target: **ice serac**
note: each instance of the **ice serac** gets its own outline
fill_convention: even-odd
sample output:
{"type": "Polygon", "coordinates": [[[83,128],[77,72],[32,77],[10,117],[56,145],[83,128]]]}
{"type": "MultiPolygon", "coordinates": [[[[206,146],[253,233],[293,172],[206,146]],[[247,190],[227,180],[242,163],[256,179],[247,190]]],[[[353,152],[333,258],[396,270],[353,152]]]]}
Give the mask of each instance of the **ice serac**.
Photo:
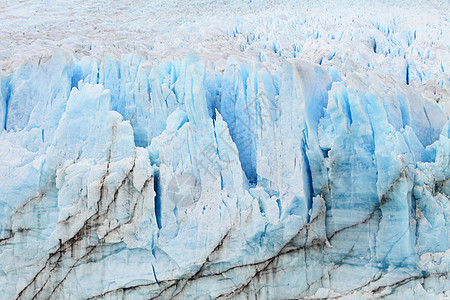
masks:
{"type": "Polygon", "coordinates": [[[98,299],[283,298],[375,297],[432,299],[447,296],[450,285],[448,270],[450,241],[449,122],[442,103],[425,97],[412,86],[374,70],[363,74],[310,63],[297,59],[287,60],[279,73],[273,74],[261,64],[231,57],[222,73],[211,64],[189,53],[184,60],[155,62],[136,55],[124,55],[119,59],[106,55],[100,60],[89,58],[80,59],[62,54],[26,62],[11,75],[0,77],[0,208],[0,295],[6,299],[98,299]]]}

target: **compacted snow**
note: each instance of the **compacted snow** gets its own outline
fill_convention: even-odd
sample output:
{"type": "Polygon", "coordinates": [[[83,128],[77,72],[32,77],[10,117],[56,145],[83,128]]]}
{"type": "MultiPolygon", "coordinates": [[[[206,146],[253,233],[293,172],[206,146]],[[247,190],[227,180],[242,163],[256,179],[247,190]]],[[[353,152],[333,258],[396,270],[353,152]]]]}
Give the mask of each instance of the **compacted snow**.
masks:
{"type": "Polygon", "coordinates": [[[450,160],[449,119],[450,49],[449,2],[443,1],[354,2],[300,1],[10,1],[0,4],[0,299],[120,299],[188,299],[233,298],[268,299],[329,298],[364,299],[379,298],[432,299],[449,297],[450,232],[450,160]]]}

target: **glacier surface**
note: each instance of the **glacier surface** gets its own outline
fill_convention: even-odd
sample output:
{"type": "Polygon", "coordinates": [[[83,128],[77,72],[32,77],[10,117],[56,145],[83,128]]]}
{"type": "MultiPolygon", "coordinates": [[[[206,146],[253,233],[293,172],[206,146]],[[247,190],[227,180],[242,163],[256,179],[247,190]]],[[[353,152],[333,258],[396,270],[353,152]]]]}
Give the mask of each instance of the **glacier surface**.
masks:
{"type": "MultiPolygon", "coordinates": [[[[44,47],[46,53],[38,55],[19,38],[6,40],[0,49],[3,69],[0,79],[0,299],[264,299],[335,298],[358,299],[386,298],[432,299],[449,297],[450,231],[450,134],[448,95],[450,60],[448,19],[441,14],[430,22],[408,20],[417,12],[429,17],[438,9],[404,6],[407,16],[372,14],[361,4],[364,15],[353,18],[344,13],[334,19],[331,11],[320,15],[320,6],[302,7],[292,16],[285,16],[287,6],[252,2],[214,5],[231,10],[239,8],[242,15],[235,22],[224,23],[225,31],[208,16],[195,26],[195,14],[187,12],[185,28],[171,37],[171,45],[188,44],[157,55],[159,46],[149,46],[150,52],[140,53],[131,47],[94,38],[110,32],[105,29],[93,38],[87,32],[55,32],[59,45],[51,38],[40,39],[29,21],[15,25],[28,27],[25,37],[44,47]],[[86,46],[81,37],[101,44],[102,54],[93,47],[81,54],[77,47],[86,46]],[[209,23],[209,35],[194,30],[209,23]],[[4,44],[18,48],[16,55],[5,48],[4,44]],[[234,48],[225,55],[226,50],[211,51],[216,47],[234,48]],[[201,45],[195,52],[189,51],[189,45],[201,45]],[[57,36],[71,33],[72,40],[57,36]]],[[[115,7],[129,14],[137,9],[163,11],[156,2],[138,7],[115,7]]],[[[62,24],[64,15],[42,24],[44,33],[55,24],[62,24]]],[[[6,17],[30,13],[11,7],[2,13],[6,17]]],[[[171,30],[156,29],[158,39],[167,39],[171,30]]],[[[140,24],[137,20],[120,25],[117,34],[133,25],[140,24]]],[[[178,19],[167,14],[169,27],[175,30],[178,19]]],[[[198,10],[207,10],[214,4],[198,1],[198,10]]],[[[176,1],[167,5],[173,13],[181,9],[176,1]]],[[[146,35],[132,30],[130,39],[146,35]]],[[[59,6],[47,8],[51,13],[63,10],[59,6]]],[[[88,21],[96,14],[89,10],[88,21]]]]}

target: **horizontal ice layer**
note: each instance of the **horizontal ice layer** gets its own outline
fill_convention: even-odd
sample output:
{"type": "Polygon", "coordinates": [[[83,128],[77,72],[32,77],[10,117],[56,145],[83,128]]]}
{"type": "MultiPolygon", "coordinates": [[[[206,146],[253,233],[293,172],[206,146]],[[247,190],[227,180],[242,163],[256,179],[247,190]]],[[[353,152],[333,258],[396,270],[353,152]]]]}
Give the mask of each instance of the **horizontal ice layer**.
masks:
{"type": "Polygon", "coordinates": [[[448,89],[450,61],[448,57],[449,37],[448,1],[397,0],[394,4],[384,1],[300,1],[280,0],[272,1],[254,0],[236,1],[232,0],[220,1],[193,0],[188,2],[175,0],[170,2],[158,0],[136,3],[131,0],[108,1],[54,0],[50,7],[46,1],[27,3],[12,1],[3,1],[0,6],[0,70],[7,72],[13,70],[30,56],[43,57],[48,51],[63,50],[73,53],[78,57],[102,57],[106,51],[116,56],[129,53],[142,53],[148,60],[155,61],[168,58],[178,60],[193,49],[205,60],[214,61],[220,69],[224,70],[229,56],[237,56],[247,60],[260,62],[270,69],[280,69],[285,58],[300,58],[311,63],[335,66],[351,72],[365,72],[369,69],[375,69],[415,86],[435,99],[449,99],[448,89]]]}
{"type": "Polygon", "coordinates": [[[360,73],[294,59],[285,61],[280,71],[274,75],[261,64],[230,57],[223,73],[216,70],[213,65],[190,54],[181,60],[153,63],[138,55],[125,55],[119,60],[107,55],[101,60],[86,58],[80,60],[61,54],[41,61],[29,60],[9,76],[1,77],[0,93],[4,127],[0,137],[0,294],[7,298],[130,298],[286,298],[351,296],[366,298],[377,296],[436,298],[449,290],[448,268],[449,234],[449,125],[444,103],[425,97],[418,89],[397,78],[375,70],[360,73]]]}

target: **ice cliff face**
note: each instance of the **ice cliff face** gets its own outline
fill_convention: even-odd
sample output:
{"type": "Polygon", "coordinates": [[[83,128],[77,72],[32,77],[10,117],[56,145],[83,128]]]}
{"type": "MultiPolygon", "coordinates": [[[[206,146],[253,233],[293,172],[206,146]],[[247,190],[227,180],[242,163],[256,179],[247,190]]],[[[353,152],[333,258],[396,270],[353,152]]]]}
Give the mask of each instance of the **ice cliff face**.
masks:
{"type": "Polygon", "coordinates": [[[5,1],[0,4],[0,299],[365,299],[433,299],[450,297],[450,206],[449,73],[450,67],[448,1],[357,1],[249,1],[151,1],[55,0],[49,1],[5,1]]]}
{"type": "Polygon", "coordinates": [[[450,148],[448,118],[441,103],[427,99],[403,82],[373,71],[363,74],[343,72],[298,60],[285,61],[280,72],[272,74],[260,64],[230,58],[224,72],[218,72],[192,54],[181,60],[151,64],[137,56],[123,56],[119,61],[107,55],[102,61],[86,58],[79,61],[60,53],[47,59],[27,61],[10,76],[1,77],[0,93],[2,133],[0,137],[0,292],[2,299],[117,298],[137,299],[160,298],[284,298],[375,297],[379,296],[433,298],[447,295],[449,288],[449,154],[450,148]]]}

